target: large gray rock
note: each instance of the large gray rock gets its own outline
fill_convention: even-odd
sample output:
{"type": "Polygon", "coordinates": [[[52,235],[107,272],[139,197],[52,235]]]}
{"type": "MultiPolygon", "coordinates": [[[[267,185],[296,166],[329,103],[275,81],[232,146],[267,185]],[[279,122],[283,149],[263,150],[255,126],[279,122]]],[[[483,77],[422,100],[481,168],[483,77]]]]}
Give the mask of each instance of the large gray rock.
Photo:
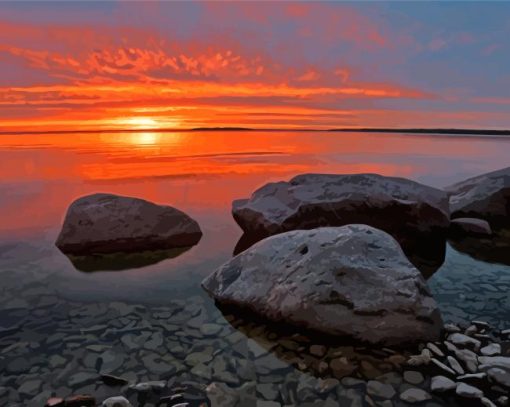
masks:
{"type": "MultiPolygon", "coordinates": [[[[309,229],[325,226],[342,226],[348,224],[366,224],[388,232],[397,239],[408,256],[430,257],[439,251],[437,263],[442,263],[445,244],[438,238],[446,235],[450,221],[448,201],[448,193],[407,179],[389,177],[373,174],[338,175],[332,174],[303,174],[295,177],[288,182],[269,183],[254,192],[250,198],[234,201],[232,211],[234,218],[245,233],[245,242],[255,241],[264,237],[296,229],[309,229]]],[[[246,247],[240,246],[238,252],[246,247]]]]}
{"type": "Polygon", "coordinates": [[[136,251],[181,248],[195,245],[201,239],[202,233],[197,222],[181,211],[169,206],[158,205],[141,199],[100,193],[82,197],[73,202],[67,212],[61,232],[56,242],[57,247],[65,253],[81,255],[95,253],[130,252],[136,251]]]}
{"type": "Polygon", "coordinates": [[[486,220],[490,223],[493,228],[506,227],[510,226],[510,167],[478,176],[458,183],[446,188],[450,194],[450,207],[452,218],[466,217],[479,218],[486,220]]]}
{"type": "Polygon", "coordinates": [[[329,227],[288,232],[267,238],[232,259],[203,281],[203,288],[219,303],[255,313],[272,321],[289,323],[306,329],[337,336],[347,336],[370,343],[398,344],[438,339],[442,325],[439,311],[422,276],[406,258],[397,242],[387,233],[365,225],[350,225],[342,227],[329,227]]]}

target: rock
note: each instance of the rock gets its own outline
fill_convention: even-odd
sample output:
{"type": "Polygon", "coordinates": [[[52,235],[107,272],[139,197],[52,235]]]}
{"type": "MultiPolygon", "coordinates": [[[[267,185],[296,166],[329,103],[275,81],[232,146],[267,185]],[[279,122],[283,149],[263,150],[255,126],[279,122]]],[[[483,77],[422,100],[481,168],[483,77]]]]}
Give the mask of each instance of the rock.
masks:
{"type": "Polygon", "coordinates": [[[314,356],[316,356],[320,358],[324,357],[327,351],[327,349],[325,346],[321,345],[311,345],[310,348],[310,354],[314,356]]]}
{"type": "Polygon", "coordinates": [[[447,359],[450,366],[457,374],[461,375],[465,373],[464,369],[462,367],[459,363],[454,357],[450,356],[448,356],[447,359]]]}
{"type": "Polygon", "coordinates": [[[450,207],[452,218],[467,217],[472,217],[486,220],[493,224],[504,226],[510,224],[510,167],[478,176],[453,185],[445,189],[450,193],[450,207]]]}
{"type": "Polygon", "coordinates": [[[423,390],[418,388],[409,388],[400,394],[400,399],[403,401],[410,403],[419,403],[428,400],[432,399],[431,398],[430,394],[423,390]]]}
{"type": "Polygon", "coordinates": [[[485,356],[495,356],[501,354],[501,345],[496,343],[492,343],[480,349],[480,353],[485,356]]]}
{"type": "Polygon", "coordinates": [[[239,400],[239,396],[236,391],[230,388],[226,384],[213,382],[206,389],[207,396],[211,403],[211,407],[234,407],[238,405],[239,400]]]}
{"type": "Polygon", "coordinates": [[[481,342],[478,340],[466,335],[458,333],[455,333],[448,336],[448,341],[459,347],[469,347],[473,349],[477,350],[480,348],[481,342]]]}
{"type": "Polygon", "coordinates": [[[479,398],[483,397],[483,391],[473,386],[460,382],[457,386],[456,389],[456,394],[459,396],[469,398],[479,398]]]}
{"type": "Polygon", "coordinates": [[[485,407],[496,407],[496,404],[495,404],[489,399],[485,397],[482,397],[480,400],[481,404],[485,407]]]}
{"type": "MultiPolygon", "coordinates": [[[[407,179],[387,177],[375,174],[351,174],[347,175],[325,174],[303,174],[295,177],[288,182],[269,183],[254,192],[250,198],[234,201],[232,207],[233,217],[245,233],[245,239],[255,241],[274,234],[300,229],[310,229],[326,226],[343,226],[349,224],[366,224],[385,231],[396,238],[410,256],[426,248],[423,243],[416,244],[416,235],[422,241],[434,236],[445,236],[450,222],[449,218],[448,195],[443,191],[423,185],[407,179]]],[[[429,245],[439,248],[438,239],[429,239],[429,245]]],[[[238,247],[242,250],[247,247],[238,247]]]]}
{"type": "Polygon", "coordinates": [[[197,222],[181,211],[172,207],[158,205],[141,199],[100,193],[82,197],[73,202],[67,212],[61,232],[56,242],[57,247],[64,253],[78,255],[96,253],[131,252],[137,251],[182,248],[195,245],[200,240],[202,233],[197,222]]]}
{"type": "Polygon", "coordinates": [[[77,372],[72,375],[68,378],[68,382],[69,386],[74,387],[74,388],[95,382],[98,378],[98,374],[91,372],[77,372]]]}
{"type": "Polygon", "coordinates": [[[510,389],[510,371],[502,369],[497,367],[492,367],[494,368],[489,368],[487,371],[487,375],[491,381],[507,388],[510,389]]]}
{"type": "Polygon", "coordinates": [[[461,330],[457,325],[450,323],[446,323],[444,326],[444,330],[448,333],[460,333],[461,331],[461,330]]]}
{"type": "Polygon", "coordinates": [[[223,328],[222,326],[218,324],[209,323],[205,323],[200,326],[200,330],[203,335],[208,336],[214,336],[218,334],[223,328]]]}
{"type": "Polygon", "coordinates": [[[259,314],[274,322],[292,324],[306,329],[337,336],[347,336],[370,343],[397,344],[439,339],[442,323],[439,311],[422,276],[405,257],[397,242],[386,233],[365,225],[350,225],[338,228],[329,227],[289,232],[267,238],[232,259],[203,281],[202,286],[218,303],[259,314]]]}
{"type": "Polygon", "coordinates": [[[507,407],[510,400],[508,396],[500,396],[496,401],[498,405],[504,407],[502,406],[507,407]]]}
{"type": "Polygon", "coordinates": [[[436,356],[443,357],[445,356],[443,352],[434,344],[430,342],[426,345],[429,350],[433,352],[436,356]]]}
{"type": "Polygon", "coordinates": [[[431,353],[429,349],[423,349],[420,355],[413,355],[408,359],[407,364],[410,366],[419,366],[428,365],[431,361],[431,353]]]}
{"type": "Polygon", "coordinates": [[[473,373],[476,373],[478,369],[478,359],[477,355],[473,352],[467,349],[461,349],[459,350],[455,350],[455,355],[457,359],[461,360],[469,371],[473,373]]]}
{"type": "Polygon", "coordinates": [[[368,381],[366,390],[369,395],[375,397],[386,399],[391,399],[396,393],[395,389],[391,385],[372,380],[368,381]]]}
{"type": "Polygon", "coordinates": [[[480,365],[480,370],[484,370],[488,368],[495,367],[501,368],[510,371],[510,357],[498,356],[482,356],[478,358],[480,365]]]}
{"type": "Polygon", "coordinates": [[[103,407],[132,407],[132,405],[127,399],[122,396],[114,396],[116,397],[111,397],[103,401],[102,406],[103,407]]]}
{"type": "Polygon", "coordinates": [[[432,358],[431,361],[434,365],[440,369],[443,373],[447,373],[453,376],[455,376],[455,371],[450,368],[440,361],[434,358],[432,358]]]}
{"type": "Polygon", "coordinates": [[[432,392],[441,393],[453,390],[455,390],[457,386],[457,383],[456,383],[450,379],[444,376],[434,376],[431,380],[431,390],[432,392]]]}
{"type": "Polygon", "coordinates": [[[145,393],[150,391],[161,392],[166,386],[166,382],[164,381],[150,381],[148,382],[143,382],[139,383],[129,386],[129,388],[134,390],[138,392],[145,393]]]}
{"type": "Polygon", "coordinates": [[[475,320],[471,321],[471,323],[476,326],[480,329],[490,329],[491,327],[489,323],[485,321],[478,320],[475,320]]]}
{"type": "Polygon", "coordinates": [[[451,220],[451,233],[457,235],[483,235],[488,236],[492,235],[492,230],[489,224],[486,220],[473,218],[457,218],[451,220]]]}
{"type": "Polygon", "coordinates": [[[479,381],[485,379],[487,376],[487,374],[482,372],[480,373],[474,373],[461,375],[457,377],[457,380],[467,381],[472,380],[477,380],[479,381]]]}
{"type": "Polygon", "coordinates": [[[40,388],[42,384],[42,381],[38,379],[34,379],[30,380],[25,380],[18,389],[18,392],[21,394],[30,396],[34,396],[38,393],[40,388]]]}
{"type": "Polygon", "coordinates": [[[415,371],[404,371],[403,376],[405,381],[409,383],[417,385],[418,384],[422,383],[424,380],[422,373],[415,371]]]}

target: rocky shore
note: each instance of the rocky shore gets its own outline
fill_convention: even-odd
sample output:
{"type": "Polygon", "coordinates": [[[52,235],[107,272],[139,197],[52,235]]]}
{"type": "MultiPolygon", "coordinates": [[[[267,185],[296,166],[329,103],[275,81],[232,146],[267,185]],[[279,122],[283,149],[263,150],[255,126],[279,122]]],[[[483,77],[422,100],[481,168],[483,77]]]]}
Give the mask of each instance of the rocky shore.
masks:
{"type": "MultiPolygon", "coordinates": [[[[407,180],[369,174],[347,175],[302,174],[289,182],[269,184],[255,192],[249,200],[234,202],[234,217],[246,233],[258,234],[259,242],[240,253],[205,279],[202,285],[217,304],[201,295],[168,300],[163,306],[117,302],[81,302],[55,297],[48,288],[34,285],[20,299],[6,287],[3,291],[0,336],[0,403],[10,406],[98,406],[113,407],[146,406],[198,407],[367,406],[510,406],[510,328],[494,315],[509,308],[510,275],[488,275],[479,287],[489,291],[494,301],[478,297],[463,274],[449,283],[446,278],[419,272],[413,249],[435,240],[446,250],[446,238],[504,240],[504,228],[510,212],[510,168],[462,182],[442,191],[407,180]]],[[[198,242],[202,234],[197,222],[176,208],[160,206],[134,198],[100,194],[81,198],[70,206],[57,246],[71,256],[114,255],[120,250],[184,249],[198,242]]]]}

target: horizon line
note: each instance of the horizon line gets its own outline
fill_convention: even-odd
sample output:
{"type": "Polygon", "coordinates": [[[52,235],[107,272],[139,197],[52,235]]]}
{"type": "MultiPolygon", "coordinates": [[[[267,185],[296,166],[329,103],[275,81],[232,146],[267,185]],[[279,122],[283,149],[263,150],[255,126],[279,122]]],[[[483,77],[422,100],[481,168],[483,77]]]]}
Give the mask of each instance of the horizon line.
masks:
{"type": "Polygon", "coordinates": [[[330,128],[326,129],[306,128],[284,129],[286,128],[259,128],[237,127],[197,127],[193,128],[151,128],[129,129],[89,129],[73,130],[69,129],[55,130],[30,130],[24,131],[18,130],[0,131],[0,135],[36,135],[59,134],[69,134],[76,133],[80,134],[103,133],[140,133],[138,132],[151,133],[190,132],[210,131],[208,132],[234,131],[251,131],[286,132],[362,132],[389,133],[406,133],[425,134],[492,135],[510,136],[510,129],[484,129],[462,128],[396,128],[376,127],[372,128],[368,127],[356,128],[330,128]]]}

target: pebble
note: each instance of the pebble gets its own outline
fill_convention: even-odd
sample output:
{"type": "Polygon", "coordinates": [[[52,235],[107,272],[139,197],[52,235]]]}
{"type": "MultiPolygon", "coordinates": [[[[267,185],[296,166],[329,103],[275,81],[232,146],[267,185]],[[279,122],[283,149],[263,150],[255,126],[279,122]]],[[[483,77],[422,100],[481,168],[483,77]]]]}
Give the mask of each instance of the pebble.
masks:
{"type": "Polygon", "coordinates": [[[498,367],[494,367],[487,370],[487,376],[494,382],[509,389],[510,389],[510,371],[505,370],[498,367]]]}
{"type": "Polygon", "coordinates": [[[424,381],[424,377],[421,372],[413,371],[404,371],[403,376],[405,381],[409,383],[417,385],[418,384],[422,383],[424,381]]]}
{"type": "Polygon", "coordinates": [[[310,347],[310,354],[321,358],[326,355],[327,349],[325,346],[319,345],[313,345],[311,346],[310,347]]]}
{"type": "Polygon", "coordinates": [[[487,374],[482,372],[483,373],[479,373],[465,374],[457,377],[457,380],[482,380],[487,377],[487,374]]]}
{"type": "Polygon", "coordinates": [[[459,396],[469,398],[479,398],[483,397],[483,391],[475,387],[461,382],[457,385],[456,390],[456,394],[459,396]]]}
{"type": "Polygon", "coordinates": [[[501,353],[501,345],[500,345],[496,343],[492,343],[480,349],[480,353],[485,356],[491,356],[500,355],[501,353]]]}
{"type": "Polygon", "coordinates": [[[467,349],[460,349],[462,350],[457,350],[455,353],[456,358],[462,361],[470,372],[475,373],[477,372],[478,363],[478,359],[477,355],[473,352],[467,349]]]}
{"type": "Polygon", "coordinates": [[[448,341],[452,342],[454,345],[462,347],[470,347],[476,350],[480,349],[481,342],[478,340],[466,335],[459,333],[454,333],[448,336],[448,341]]]}
{"type": "Polygon", "coordinates": [[[203,335],[208,336],[214,336],[218,334],[223,328],[221,325],[209,323],[205,323],[200,326],[200,331],[203,335]]]}
{"type": "Polygon", "coordinates": [[[453,376],[455,376],[455,371],[438,360],[432,357],[431,362],[443,371],[453,376]]]}
{"type": "Polygon", "coordinates": [[[431,391],[435,392],[440,393],[453,390],[456,389],[457,385],[454,381],[444,376],[434,376],[431,380],[431,391]]]}
{"type": "Polygon", "coordinates": [[[445,324],[444,325],[444,330],[449,333],[460,333],[461,331],[461,329],[456,325],[451,323],[447,323],[445,324]]]}
{"type": "Polygon", "coordinates": [[[428,400],[432,399],[431,398],[430,394],[423,390],[418,388],[411,388],[404,391],[404,392],[400,394],[400,399],[403,401],[410,403],[419,403],[428,400]]]}
{"type": "Polygon", "coordinates": [[[510,370],[510,357],[498,356],[483,356],[478,358],[479,363],[484,366],[480,366],[481,370],[488,367],[497,367],[502,368],[508,370],[510,370]]]}
{"type": "Polygon", "coordinates": [[[447,360],[450,366],[457,374],[461,375],[465,373],[464,369],[462,367],[459,363],[454,357],[448,355],[447,360]]]}
{"type": "Polygon", "coordinates": [[[380,398],[387,399],[391,399],[396,393],[395,389],[391,385],[372,380],[368,381],[366,390],[369,395],[380,398]]]}
{"type": "Polygon", "coordinates": [[[427,348],[431,350],[436,356],[444,357],[445,356],[443,352],[440,350],[438,346],[433,343],[430,342],[426,344],[427,348]]]}
{"type": "Polygon", "coordinates": [[[111,397],[103,401],[102,405],[100,406],[105,407],[132,407],[132,405],[127,399],[122,396],[114,396],[116,397],[111,397]]]}

